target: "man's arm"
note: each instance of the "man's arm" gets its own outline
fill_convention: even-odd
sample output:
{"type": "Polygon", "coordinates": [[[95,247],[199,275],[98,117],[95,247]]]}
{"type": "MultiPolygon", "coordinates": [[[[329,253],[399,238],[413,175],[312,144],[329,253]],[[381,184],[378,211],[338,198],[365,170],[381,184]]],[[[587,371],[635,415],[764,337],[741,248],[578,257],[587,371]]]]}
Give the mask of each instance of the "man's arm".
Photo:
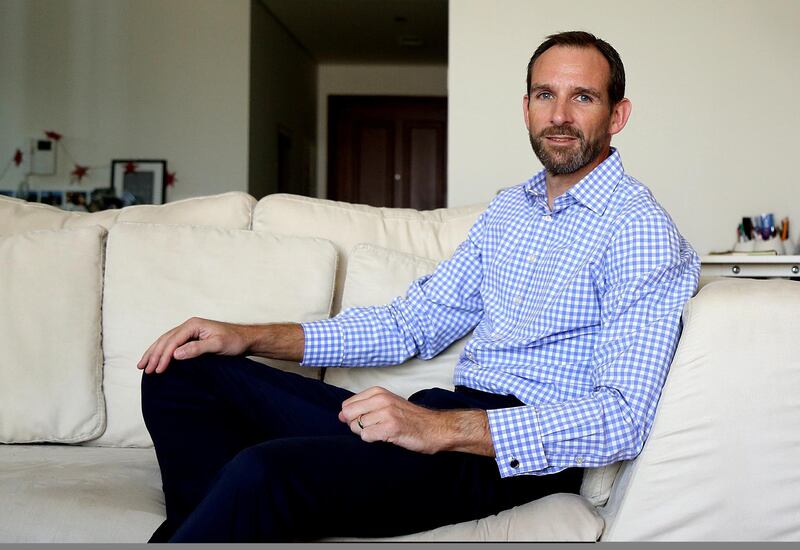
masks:
{"type": "Polygon", "coordinates": [[[164,372],[173,358],[180,360],[192,358],[207,353],[223,355],[256,355],[268,358],[298,361],[302,360],[304,345],[304,335],[301,325],[294,323],[247,325],[227,323],[197,318],[191,318],[158,338],[144,353],[137,366],[148,374],[164,372]]]}
{"type": "Polygon", "coordinates": [[[430,454],[443,451],[457,451],[487,456],[494,456],[486,411],[474,409],[454,410],[434,410],[419,406],[380,387],[373,387],[351,397],[343,403],[339,419],[349,425],[352,431],[367,442],[384,441],[418,452],[430,454]]]}
{"type": "Polygon", "coordinates": [[[488,414],[497,464],[502,476],[551,473],[571,466],[594,467],[634,457],[640,452],[654,419],[657,403],[680,334],[680,321],[683,305],[694,294],[699,274],[699,261],[693,250],[683,241],[666,214],[653,216],[652,212],[631,221],[617,232],[603,259],[603,273],[598,290],[601,303],[601,327],[597,337],[592,360],[594,387],[585,396],[547,404],[492,410],[488,414]]]}
{"type": "MultiPolygon", "coordinates": [[[[467,452],[489,456],[494,454],[485,410],[437,411],[418,406],[382,388],[374,387],[355,395],[343,403],[338,419],[350,425],[352,431],[368,442],[386,441],[414,451],[430,454],[446,450],[467,452]]],[[[292,323],[257,325],[245,325],[226,323],[197,318],[192,318],[161,336],[145,353],[137,366],[148,374],[164,372],[172,359],[184,360],[208,353],[227,355],[257,355],[269,358],[299,361],[303,357],[304,337],[301,325],[292,323]]]]}

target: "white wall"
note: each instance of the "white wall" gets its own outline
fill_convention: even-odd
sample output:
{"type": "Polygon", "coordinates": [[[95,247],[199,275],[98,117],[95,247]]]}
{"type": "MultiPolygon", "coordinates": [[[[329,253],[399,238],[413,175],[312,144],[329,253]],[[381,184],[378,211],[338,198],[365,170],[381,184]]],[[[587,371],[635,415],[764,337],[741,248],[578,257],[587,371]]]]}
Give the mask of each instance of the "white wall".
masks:
{"type": "Polygon", "coordinates": [[[552,2],[540,0],[450,0],[448,199],[450,207],[489,200],[499,188],[523,181],[542,167],[531,152],[521,114],[526,65],[534,49],[548,34],[565,30],[589,30],[614,45],[624,61],[628,80],[627,95],[635,106],[627,128],[613,141],[620,149],[626,169],[650,187],[675,220],[681,230],[701,254],[730,247],[735,239],[735,230],[741,216],[772,212],[779,218],[788,214],[793,224],[792,237],[796,242],[800,233],[800,185],[792,164],[797,156],[800,103],[795,96],[800,88],[800,3],[796,0],[629,0],[552,2]]]}
{"type": "Polygon", "coordinates": [[[328,95],[373,95],[424,96],[447,97],[447,65],[358,65],[320,64],[318,68],[317,123],[317,195],[325,198],[327,190],[327,149],[328,127],[328,95]]]}
{"type": "MultiPolygon", "coordinates": [[[[90,172],[91,178],[77,188],[91,189],[110,185],[110,160],[124,158],[167,158],[169,170],[177,172],[178,183],[168,193],[168,200],[232,190],[247,191],[250,0],[0,0],[0,171],[17,147],[22,147],[30,137],[43,137],[43,129],[52,129],[64,134],[63,142],[77,162],[104,168],[90,172]]],[[[64,155],[60,157],[58,176],[31,177],[32,187],[45,188],[67,186],[72,166],[64,155]]],[[[11,170],[0,184],[0,189],[15,188],[22,176],[20,170],[11,170]]]]}
{"type": "Polygon", "coordinates": [[[278,191],[278,128],[291,138],[291,155],[290,166],[291,192],[300,193],[306,190],[315,191],[317,183],[314,168],[316,162],[314,145],[316,140],[316,89],[317,63],[275,19],[259,0],[253,1],[251,36],[251,54],[249,192],[257,198],[278,191]]]}

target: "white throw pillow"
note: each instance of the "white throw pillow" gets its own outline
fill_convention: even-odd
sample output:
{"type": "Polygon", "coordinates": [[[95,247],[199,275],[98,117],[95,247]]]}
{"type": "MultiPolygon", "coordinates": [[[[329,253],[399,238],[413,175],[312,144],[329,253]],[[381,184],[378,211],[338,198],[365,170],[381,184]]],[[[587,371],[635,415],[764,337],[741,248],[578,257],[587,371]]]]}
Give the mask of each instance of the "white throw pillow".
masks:
{"type": "MultiPolygon", "coordinates": [[[[118,223],[109,231],[103,304],[104,366],[104,388],[107,402],[108,428],[94,444],[112,446],[146,446],[152,444],[140,411],[140,371],[135,367],[144,352],[158,336],[193,316],[240,323],[319,320],[329,316],[337,254],[331,244],[323,239],[284,237],[261,232],[205,227],[118,223]]],[[[305,374],[315,376],[314,369],[302,369],[305,374]]]]}
{"type": "Polygon", "coordinates": [[[449,258],[461,242],[466,238],[468,231],[486,205],[478,205],[422,211],[400,208],[380,208],[364,205],[284,194],[271,194],[259,200],[253,211],[253,229],[303,236],[327,238],[335,245],[339,254],[336,287],[332,315],[340,311],[344,284],[351,250],[359,243],[367,243],[438,261],[449,258]]]}
{"type": "Polygon", "coordinates": [[[102,391],[101,306],[105,228],[94,226],[74,229],[33,231],[0,238],[0,370],[0,443],[49,442],[74,443],[97,437],[106,426],[102,391]]]}
{"type": "MultiPolygon", "coordinates": [[[[361,306],[382,305],[405,293],[411,282],[419,277],[433,272],[437,265],[436,261],[367,244],[358,244],[351,252],[341,308],[361,306]]],[[[453,371],[469,335],[454,343],[436,357],[429,360],[412,359],[400,365],[383,367],[354,368],[327,368],[325,374],[325,382],[357,392],[372,386],[384,387],[397,394],[406,397],[421,389],[435,387],[453,389],[453,371]]]]}

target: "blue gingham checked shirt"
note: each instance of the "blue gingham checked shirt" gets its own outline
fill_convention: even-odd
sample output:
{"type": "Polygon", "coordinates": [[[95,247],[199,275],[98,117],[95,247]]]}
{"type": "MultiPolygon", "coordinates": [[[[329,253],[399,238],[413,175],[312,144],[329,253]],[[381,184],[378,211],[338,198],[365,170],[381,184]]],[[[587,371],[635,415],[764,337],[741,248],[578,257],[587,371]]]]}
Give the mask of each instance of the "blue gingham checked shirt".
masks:
{"type": "Polygon", "coordinates": [[[434,272],[413,282],[406,295],[383,307],[352,308],[331,319],[303,324],[306,340],[303,364],[322,366],[376,366],[400,363],[413,356],[429,359],[475,328],[454,371],[454,384],[500,394],[512,394],[527,405],[488,411],[489,425],[500,476],[553,473],[570,466],[595,467],[638,455],[649,432],[658,400],[678,338],[683,305],[695,292],[700,272],[699,258],[646,187],[625,173],[617,150],[548,208],[544,172],[499,194],[480,216],[452,257],[440,264],[434,272]]]}

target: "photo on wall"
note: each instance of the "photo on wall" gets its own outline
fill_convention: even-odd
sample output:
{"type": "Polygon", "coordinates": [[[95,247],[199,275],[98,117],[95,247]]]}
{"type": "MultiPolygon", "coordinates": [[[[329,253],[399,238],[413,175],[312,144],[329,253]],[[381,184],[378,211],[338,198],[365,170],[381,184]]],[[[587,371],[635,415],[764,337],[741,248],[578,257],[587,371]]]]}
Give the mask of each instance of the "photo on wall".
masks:
{"type": "Polygon", "coordinates": [[[111,167],[111,175],[112,187],[116,195],[121,200],[123,207],[137,204],[163,204],[165,200],[166,179],[167,165],[166,160],[112,160],[111,167]]]}

